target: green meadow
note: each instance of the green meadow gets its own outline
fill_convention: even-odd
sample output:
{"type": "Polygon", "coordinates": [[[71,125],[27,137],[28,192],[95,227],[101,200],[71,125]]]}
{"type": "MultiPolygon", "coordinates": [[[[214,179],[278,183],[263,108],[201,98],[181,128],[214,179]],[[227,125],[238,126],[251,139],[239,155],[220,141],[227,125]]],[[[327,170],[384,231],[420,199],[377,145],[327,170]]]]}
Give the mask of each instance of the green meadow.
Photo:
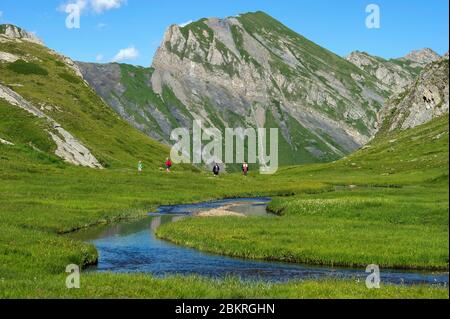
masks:
{"type": "Polygon", "coordinates": [[[375,291],[368,290],[363,283],[345,280],[293,282],[286,284],[242,283],[232,278],[217,281],[194,277],[176,277],[157,279],[149,275],[82,274],[82,289],[65,289],[65,266],[72,263],[86,266],[95,262],[98,257],[94,246],[68,238],[62,234],[91,226],[142,217],[159,205],[194,202],[227,197],[273,196],[269,208],[279,217],[223,218],[189,218],[182,221],[161,226],[158,230],[159,237],[184,245],[207,251],[241,257],[325,265],[362,266],[377,262],[381,267],[448,271],[448,115],[420,127],[400,133],[392,138],[376,140],[368,147],[335,163],[282,168],[275,176],[263,176],[254,172],[246,178],[238,174],[230,174],[215,178],[208,172],[177,167],[169,174],[151,166],[139,175],[134,167],[100,170],[95,170],[70,166],[51,155],[35,151],[31,146],[24,144],[13,146],[0,145],[0,256],[0,298],[62,297],[67,298],[105,297],[194,298],[416,298],[448,298],[448,289],[428,286],[405,287],[401,286],[385,286],[375,291]]]}
{"type": "Polygon", "coordinates": [[[275,197],[268,208],[280,217],[275,219],[254,217],[245,219],[227,218],[204,219],[192,218],[163,226],[156,232],[161,238],[206,251],[240,257],[323,265],[361,267],[373,263],[388,268],[433,270],[448,271],[448,115],[425,125],[387,138],[378,138],[367,147],[346,158],[334,163],[281,169],[277,175],[272,177],[282,183],[296,180],[300,186],[314,181],[328,184],[333,190],[320,193],[301,192],[289,197],[275,197]]]}
{"type": "Polygon", "coordinates": [[[171,224],[163,225],[157,232],[161,238],[209,252],[219,253],[237,257],[291,262],[320,265],[357,267],[362,268],[374,263],[386,268],[420,269],[445,271],[448,267],[448,198],[447,193],[435,188],[418,187],[410,189],[357,189],[350,191],[339,191],[321,194],[302,194],[287,198],[276,198],[269,206],[271,210],[282,215],[278,218],[266,218],[254,217],[242,219],[234,218],[194,218],[171,224]],[[411,197],[418,201],[411,204],[411,197]]]}

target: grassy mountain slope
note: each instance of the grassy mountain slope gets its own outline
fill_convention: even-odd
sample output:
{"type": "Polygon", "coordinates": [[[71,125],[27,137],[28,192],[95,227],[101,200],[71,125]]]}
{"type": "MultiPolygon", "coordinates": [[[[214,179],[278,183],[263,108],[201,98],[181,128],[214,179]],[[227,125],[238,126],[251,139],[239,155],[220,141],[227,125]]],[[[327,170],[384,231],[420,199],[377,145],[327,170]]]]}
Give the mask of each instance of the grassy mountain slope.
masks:
{"type": "Polygon", "coordinates": [[[131,124],[152,138],[169,144],[169,138],[172,128],[182,126],[192,125],[189,121],[192,117],[183,104],[177,99],[169,88],[164,87],[162,94],[155,93],[151,84],[151,77],[154,71],[152,68],[145,68],[131,65],[114,63],[108,64],[98,64],[77,62],[84,77],[88,82],[96,91],[117,113],[131,124]]]}
{"type": "MultiPolygon", "coordinates": [[[[0,46],[0,51],[14,55],[20,59],[14,62],[0,61],[0,83],[16,92],[43,112],[59,123],[68,131],[83,143],[105,167],[134,167],[139,159],[145,160],[149,166],[157,167],[168,153],[168,148],[150,139],[145,135],[133,128],[122,119],[80,78],[63,57],[43,46],[26,41],[14,40],[3,37],[0,46]]],[[[55,148],[54,142],[43,132],[44,121],[35,118],[25,111],[0,98],[0,110],[5,116],[0,117],[0,137],[10,141],[15,144],[26,144],[52,155],[55,148]]]]}

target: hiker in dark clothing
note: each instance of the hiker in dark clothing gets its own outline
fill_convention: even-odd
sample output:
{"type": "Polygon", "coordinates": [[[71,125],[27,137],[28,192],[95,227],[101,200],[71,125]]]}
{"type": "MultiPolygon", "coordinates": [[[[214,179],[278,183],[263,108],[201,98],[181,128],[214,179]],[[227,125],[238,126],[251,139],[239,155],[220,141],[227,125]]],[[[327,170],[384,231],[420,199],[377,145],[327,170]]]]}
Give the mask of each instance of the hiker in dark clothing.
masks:
{"type": "Polygon", "coordinates": [[[220,172],[220,166],[216,163],[213,168],[213,170],[214,176],[218,176],[220,172]]]}

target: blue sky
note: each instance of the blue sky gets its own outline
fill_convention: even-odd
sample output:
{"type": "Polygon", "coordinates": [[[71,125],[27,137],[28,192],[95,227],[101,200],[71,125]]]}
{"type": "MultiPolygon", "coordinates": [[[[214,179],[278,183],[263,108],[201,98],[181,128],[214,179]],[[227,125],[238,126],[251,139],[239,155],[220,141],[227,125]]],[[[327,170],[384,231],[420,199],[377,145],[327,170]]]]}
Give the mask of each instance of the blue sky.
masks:
{"type": "Polygon", "coordinates": [[[50,47],[76,60],[108,62],[118,57],[118,53],[122,50],[121,61],[137,65],[150,66],[155,51],[159,45],[167,26],[207,17],[226,17],[246,12],[262,10],[276,18],[289,27],[320,45],[342,56],[346,55],[354,50],[366,51],[372,54],[388,58],[403,56],[411,50],[430,47],[441,55],[448,51],[449,25],[449,0],[270,0],[84,0],[0,0],[0,23],[13,23],[37,34],[50,47]],[[77,1],[85,2],[86,6],[82,12],[80,29],[67,29],[65,23],[67,14],[61,10],[64,4],[77,1]],[[372,3],[379,5],[381,12],[381,27],[377,29],[368,29],[365,24],[367,14],[365,10],[367,5],[372,3]]]}

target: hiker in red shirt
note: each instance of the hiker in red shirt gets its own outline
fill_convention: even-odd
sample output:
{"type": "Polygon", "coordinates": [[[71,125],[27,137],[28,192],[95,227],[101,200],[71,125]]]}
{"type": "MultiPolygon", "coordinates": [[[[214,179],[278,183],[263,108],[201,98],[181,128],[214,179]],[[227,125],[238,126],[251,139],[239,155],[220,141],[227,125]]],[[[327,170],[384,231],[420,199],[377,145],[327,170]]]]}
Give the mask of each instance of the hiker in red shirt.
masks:
{"type": "Polygon", "coordinates": [[[170,172],[170,170],[172,166],[172,162],[169,157],[168,159],[167,157],[166,163],[165,161],[166,171],[169,172],[170,172]]]}

